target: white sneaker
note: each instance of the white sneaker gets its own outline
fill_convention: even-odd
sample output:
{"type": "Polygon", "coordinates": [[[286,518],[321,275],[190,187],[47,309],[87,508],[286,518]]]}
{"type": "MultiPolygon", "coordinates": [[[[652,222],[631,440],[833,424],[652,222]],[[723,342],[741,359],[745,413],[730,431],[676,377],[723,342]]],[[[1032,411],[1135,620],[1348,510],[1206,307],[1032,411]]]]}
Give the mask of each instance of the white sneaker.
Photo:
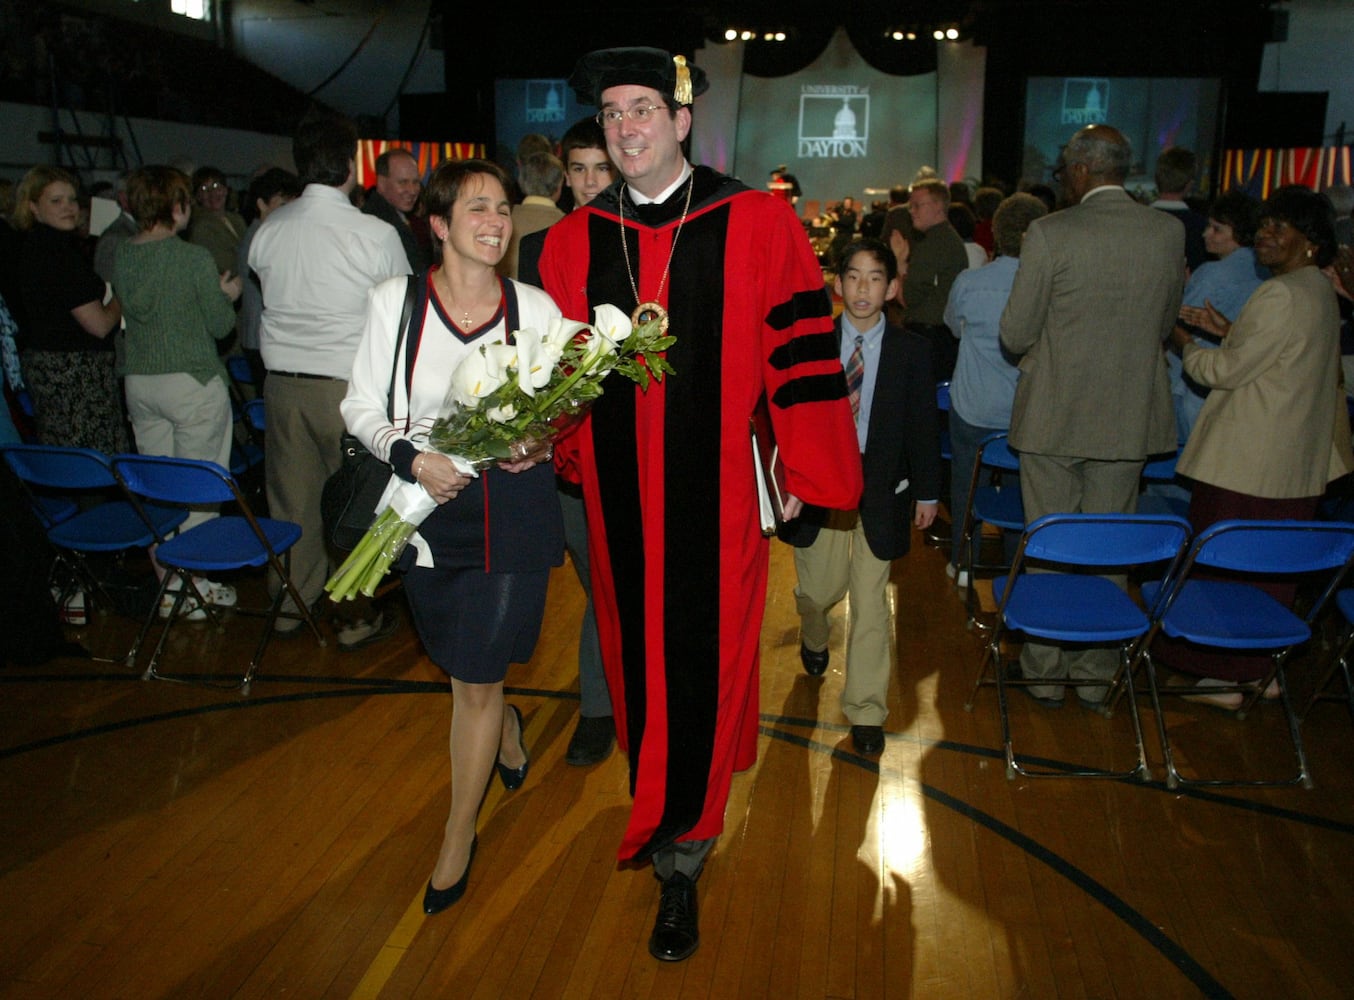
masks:
{"type": "Polygon", "coordinates": [[[218,607],[234,607],[238,601],[236,591],[232,586],[203,578],[194,578],[194,584],[200,593],[204,595],[208,604],[218,607]]]}
{"type": "Polygon", "coordinates": [[[86,596],[83,590],[77,588],[62,599],[62,588],[52,586],[51,590],[54,600],[60,601],[59,614],[59,619],[64,624],[76,627],[85,626],[88,622],[88,614],[86,596]]]}
{"type": "MultiPolygon", "coordinates": [[[[185,597],[180,609],[178,617],[183,620],[196,622],[206,620],[208,613],[195,596],[190,594],[185,597]]],[[[181,588],[174,587],[163,594],[160,600],[159,615],[160,619],[169,619],[173,611],[175,601],[181,588]]]]}
{"type": "Polygon", "coordinates": [[[969,585],[969,570],[959,570],[955,564],[951,562],[947,562],[946,567],[946,575],[951,579],[956,581],[956,585],[960,588],[967,588],[969,585]]]}
{"type": "MultiPolygon", "coordinates": [[[[209,580],[205,577],[193,577],[193,585],[202,596],[206,598],[208,604],[218,608],[234,608],[236,599],[235,588],[227,584],[209,580]]],[[[188,594],[179,610],[179,617],[185,621],[198,622],[207,620],[207,609],[202,606],[195,594],[188,594]]],[[[171,585],[160,599],[160,618],[168,618],[174,611],[174,601],[181,588],[171,585]]]]}

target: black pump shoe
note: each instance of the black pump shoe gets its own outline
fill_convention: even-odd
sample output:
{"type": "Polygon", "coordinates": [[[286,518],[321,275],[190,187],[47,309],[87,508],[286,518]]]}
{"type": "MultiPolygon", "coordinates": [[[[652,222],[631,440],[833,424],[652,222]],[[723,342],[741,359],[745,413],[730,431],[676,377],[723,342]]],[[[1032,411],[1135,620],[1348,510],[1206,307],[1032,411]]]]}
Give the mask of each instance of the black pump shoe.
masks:
{"type": "Polygon", "coordinates": [[[465,870],[459,880],[448,888],[439,890],[434,888],[430,879],[426,887],[423,908],[426,915],[433,915],[441,912],[460,900],[466,891],[471,866],[476,852],[478,840],[477,834],[472,843],[465,870]]]}
{"type": "MultiPolygon", "coordinates": [[[[512,791],[521,787],[528,773],[529,763],[529,757],[520,767],[512,768],[505,765],[499,759],[495,764],[499,776],[506,790],[512,791]]],[[[519,730],[519,744],[525,757],[527,753],[524,740],[524,723],[519,709],[512,704],[507,707],[513,712],[517,719],[519,730]]]]}

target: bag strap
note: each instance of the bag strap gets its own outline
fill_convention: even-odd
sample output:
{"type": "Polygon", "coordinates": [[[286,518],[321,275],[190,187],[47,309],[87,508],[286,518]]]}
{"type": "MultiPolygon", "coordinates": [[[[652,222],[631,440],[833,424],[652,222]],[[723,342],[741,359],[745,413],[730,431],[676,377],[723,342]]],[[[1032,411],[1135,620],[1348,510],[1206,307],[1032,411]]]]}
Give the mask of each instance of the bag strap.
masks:
{"type": "Polygon", "coordinates": [[[501,279],[502,283],[505,306],[505,331],[507,343],[515,343],[514,332],[520,329],[518,304],[514,282],[509,279],[501,279]]]}
{"type": "MultiPolygon", "coordinates": [[[[401,347],[407,338],[416,343],[417,337],[408,333],[413,315],[418,285],[416,277],[411,274],[406,277],[407,283],[392,361],[392,367],[387,396],[387,421],[393,424],[393,397],[399,365],[401,347]]],[[[412,374],[412,361],[407,361],[406,366],[406,400],[410,393],[412,374]]],[[[405,431],[409,431],[409,420],[407,415],[405,431]]]]}

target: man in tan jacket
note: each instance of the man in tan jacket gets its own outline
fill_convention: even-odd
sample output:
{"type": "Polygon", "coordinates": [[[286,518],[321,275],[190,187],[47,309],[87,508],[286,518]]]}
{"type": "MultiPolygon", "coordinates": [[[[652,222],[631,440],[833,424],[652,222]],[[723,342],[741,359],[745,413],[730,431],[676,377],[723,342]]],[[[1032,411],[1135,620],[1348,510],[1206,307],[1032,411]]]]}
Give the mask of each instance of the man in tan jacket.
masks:
{"type": "MultiPolygon", "coordinates": [[[[1022,495],[1026,524],[1054,512],[1133,512],[1145,456],[1176,449],[1174,421],[1163,347],[1178,314],[1183,286],[1184,228],[1177,219],[1138,204],[1122,187],[1131,159],[1129,143],[1118,130],[1097,124],[1077,131],[1064,150],[1061,174],[1069,207],[1032,223],[1025,234],[1016,279],[1001,321],[1001,344],[1021,359],[1009,441],[1020,454],[1022,495]]],[[[1027,642],[1020,657],[1023,676],[1052,682],[1025,689],[1047,708],[1060,706],[1063,695],[1062,679],[1111,679],[1118,664],[1114,650],[1073,650],[1027,642]]],[[[1078,687],[1078,698],[1091,707],[1104,699],[1104,686],[1078,687]]]]}

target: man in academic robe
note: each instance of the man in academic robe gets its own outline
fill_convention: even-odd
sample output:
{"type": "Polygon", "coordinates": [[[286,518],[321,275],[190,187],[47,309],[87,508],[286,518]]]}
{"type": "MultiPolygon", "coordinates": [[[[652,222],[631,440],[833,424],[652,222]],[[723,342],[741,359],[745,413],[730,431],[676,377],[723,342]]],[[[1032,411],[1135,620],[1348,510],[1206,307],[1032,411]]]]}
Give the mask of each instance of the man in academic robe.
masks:
{"type": "Polygon", "coordinates": [[[785,466],[788,517],[796,516],[803,504],[853,509],[863,488],[859,454],[822,274],[800,223],[786,202],[704,167],[691,167],[681,147],[692,127],[691,101],[708,87],[705,74],[682,58],[657,49],[632,48],[595,51],[581,59],[570,82],[583,103],[594,102],[620,179],[597,198],[548,229],[540,263],[542,283],[568,317],[587,322],[594,306],[609,302],[641,317],[666,317],[675,342],[665,355],[674,372],[643,390],[614,375],[579,431],[558,443],[560,467],[582,481],[589,526],[593,595],[620,744],[629,756],[634,803],[619,853],[622,863],[652,862],[663,891],[649,949],[659,960],[682,961],[698,946],[695,882],[720,831],[732,774],[755,761],[758,653],[768,568],[768,543],[761,533],[749,419],[765,395],[785,466]]]}

